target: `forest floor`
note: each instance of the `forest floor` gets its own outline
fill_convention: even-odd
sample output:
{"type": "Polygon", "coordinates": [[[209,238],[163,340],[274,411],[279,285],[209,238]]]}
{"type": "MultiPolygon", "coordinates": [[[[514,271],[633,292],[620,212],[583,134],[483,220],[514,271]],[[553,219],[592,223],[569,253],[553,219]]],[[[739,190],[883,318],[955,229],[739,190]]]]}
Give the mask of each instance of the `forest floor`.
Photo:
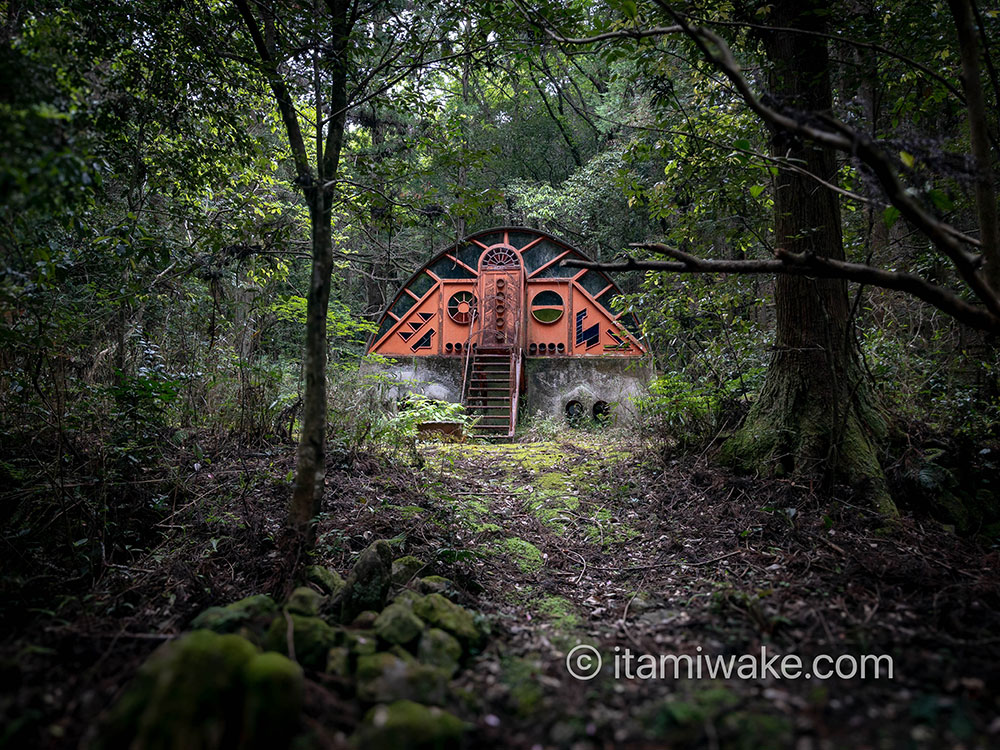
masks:
{"type": "MultiPolygon", "coordinates": [[[[390,539],[397,556],[417,555],[432,573],[451,579],[455,600],[484,614],[492,626],[488,644],[452,678],[448,709],[469,723],[469,747],[524,748],[882,748],[1000,747],[1000,551],[963,539],[935,523],[906,517],[889,527],[843,492],[825,500],[796,483],[736,476],[712,466],[704,454],[665,460],[627,443],[620,433],[567,431],[549,439],[500,444],[424,444],[409,470],[367,456],[329,474],[330,500],[321,522],[316,561],[346,574],[356,554],[375,539],[390,539]],[[747,679],[702,676],[675,673],[653,674],[641,655],[757,659],[764,647],[768,657],[797,654],[808,673],[815,658],[872,655],[892,656],[892,676],[875,677],[783,679],[770,672],[747,679]],[[595,661],[566,659],[581,644],[594,647],[605,665],[593,679],[574,679],[567,666],[588,674],[595,661]]],[[[92,590],[53,611],[27,613],[17,633],[0,642],[0,678],[9,687],[2,708],[7,746],[74,747],[154,647],[184,630],[201,609],[262,592],[277,566],[273,541],[287,494],[293,450],[277,445],[254,455],[220,457],[191,480],[189,496],[161,520],[162,542],[132,562],[108,569],[92,590]]],[[[319,746],[344,747],[367,707],[322,675],[310,675],[306,714],[319,746]]]]}

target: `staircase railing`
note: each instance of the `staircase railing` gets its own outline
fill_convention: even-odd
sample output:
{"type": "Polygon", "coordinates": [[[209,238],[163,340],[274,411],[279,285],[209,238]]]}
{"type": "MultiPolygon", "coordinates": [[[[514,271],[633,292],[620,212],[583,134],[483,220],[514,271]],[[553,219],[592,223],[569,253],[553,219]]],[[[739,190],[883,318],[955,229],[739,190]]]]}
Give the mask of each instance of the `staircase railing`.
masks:
{"type": "Polygon", "coordinates": [[[523,354],[523,349],[517,347],[512,350],[511,355],[511,371],[512,375],[510,385],[510,412],[508,437],[513,437],[516,428],[519,400],[521,373],[523,354]]]}
{"type": "Polygon", "coordinates": [[[465,348],[465,362],[463,370],[463,378],[461,396],[463,404],[467,401],[467,393],[466,389],[468,381],[472,349],[472,342],[475,331],[476,323],[478,316],[478,312],[477,308],[473,307],[469,327],[469,332],[465,348]]]}

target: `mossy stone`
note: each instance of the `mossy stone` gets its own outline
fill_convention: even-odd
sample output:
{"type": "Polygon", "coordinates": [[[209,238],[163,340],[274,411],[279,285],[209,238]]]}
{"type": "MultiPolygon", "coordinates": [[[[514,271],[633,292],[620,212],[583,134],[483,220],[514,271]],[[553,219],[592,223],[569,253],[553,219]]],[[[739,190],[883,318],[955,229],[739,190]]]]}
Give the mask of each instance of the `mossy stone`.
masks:
{"type": "Polygon", "coordinates": [[[304,680],[302,668],[284,656],[273,651],[256,655],[244,666],[243,677],[245,692],[243,733],[239,748],[266,750],[272,748],[283,750],[289,746],[298,729],[304,696],[304,680]]]}
{"type": "Polygon", "coordinates": [[[437,593],[448,596],[455,592],[455,586],[451,580],[442,576],[432,575],[419,579],[418,588],[424,594],[437,593]]]}
{"type": "Polygon", "coordinates": [[[279,610],[273,599],[266,595],[253,595],[224,606],[214,606],[208,608],[195,617],[191,624],[192,629],[206,629],[221,633],[233,633],[250,624],[256,619],[269,618],[279,610]]]}
{"type": "Polygon", "coordinates": [[[438,628],[430,628],[423,633],[418,644],[417,658],[422,662],[438,668],[445,672],[449,677],[453,676],[458,670],[462,652],[461,644],[454,636],[438,628]]]}
{"type": "Polygon", "coordinates": [[[476,646],[482,641],[482,634],[477,626],[474,614],[462,607],[450,601],[442,595],[434,593],[414,601],[413,606],[414,612],[428,624],[451,633],[467,646],[476,646]]]}
{"type": "MultiPolygon", "coordinates": [[[[332,627],[320,618],[289,614],[292,622],[294,651],[296,661],[308,668],[320,671],[325,669],[329,649],[340,644],[344,638],[343,631],[332,627]]],[[[274,618],[264,638],[264,646],[268,650],[288,655],[288,622],[285,616],[274,618]]]]}
{"type": "Polygon", "coordinates": [[[427,567],[423,561],[412,555],[402,557],[398,558],[392,562],[391,569],[392,584],[403,586],[410,582],[419,572],[427,567]]]}
{"type": "Polygon", "coordinates": [[[163,646],[155,652],[140,669],[137,676],[99,731],[93,747],[102,750],[117,748],[163,748],[167,750],[186,748],[216,748],[221,746],[224,738],[237,736],[242,732],[244,700],[244,668],[258,653],[257,648],[247,640],[232,634],[221,635],[208,630],[197,630],[163,646]]]}
{"type": "Polygon", "coordinates": [[[305,570],[305,580],[316,585],[326,594],[332,597],[339,595],[346,584],[342,576],[336,571],[320,565],[310,565],[305,570]]]}
{"type": "Polygon", "coordinates": [[[404,645],[413,641],[420,635],[424,628],[424,623],[408,606],[393,603],[386,607],[376,619],[374,625],[375,634],[388,643],[404,645]]]}
{"type": "Polygon", "coordinates": [[[396,750],[455,750],[460,747],[465,724],[455,716],[437,707],[430,707],[408,700],[399,700],[386,705],[377,705],[366,714],[363,725],[355,736],[355,746],[362,748],[392,748],[396,750]]]}
{"type": "Polygon", "coordinates": [[[346,678],[350,676],[350,650],[345,646],[339,646],[330,649],[328,653],[326,671],[328,674],[332,674],[342,678],[346,678]]]}
{"type": "Polygon", "coordinates": [[[370,545],[360,554],[347,579],[341,601],[341,622],[350,622],[363,610],[381,610],[384,605],[391,582],[391,570],[392,560],[390,544],[384,540],[379,540],[370,545]]]}
{"type": "Polygon", "coordinates": [[[325,599],[323,595],[311,588],[303,586],[295,589],[291,594],[285,605],[286,610],[291,613],[311,617],[318,616],[321,607],[325,599]]]}
{"type": "Polygon", "coordinates": [[[406,699],[419,700],[426,703],[437,704],[443,703],[447,695],[447,676],[440,669],[415,661],[409,661],[389,652],[379,652],[359,656],[356,671],[357,695],[360,700],[376,703],[406,699]]]}
{"type": "Polygon", "coordinates": [[[368,632],[346,631],[345,636],[345,645],[351,653],[358,655],[371,654],[375,653],[377,645],[377,640],[373,633],[368,632]]]}
{"type": "Polygon", "coordinates": [[[393,599],[393,603],[397,604],[401,604],[412,609],[415,603],[423,598],[424,596],[411,589],[404,589],[393,599]]]}
{"type": "Polygon", "coordinates": [[[371,629],[380,614],[373,610],[366,610],[359,613],[350,624],[350,627],[360,629],[371,629]]]}

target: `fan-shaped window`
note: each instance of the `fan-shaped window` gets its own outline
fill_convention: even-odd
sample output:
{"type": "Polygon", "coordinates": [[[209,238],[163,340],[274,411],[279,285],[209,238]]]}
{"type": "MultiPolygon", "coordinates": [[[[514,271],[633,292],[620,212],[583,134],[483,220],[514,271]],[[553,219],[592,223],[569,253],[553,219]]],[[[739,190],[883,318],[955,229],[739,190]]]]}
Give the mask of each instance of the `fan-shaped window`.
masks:
{"type": "Polygon", "coordinates": [[[531,313],[534,319],[540,323],[549,324],[556,322],[561,318],[564,312],[565,304],[561,295],[554,291],[548,290],[540,292],[533,297],[531,304],[531,313]]]}
{"type": "Polygon", "coordinates": [[[450,318],[455,322],[462,325],[470,324],[475,306],[475,297],[472,292],[466,291],[460,291],[451,296],[448,303],[448,313],[450,318]]]}
{"type": "Polygon", "coordinates": [[[520,268],[520,260],[518,255],[512,248],[505,246],[497,246],[489,249],[482,259],[482,269],[497,269],[520,268]]]}

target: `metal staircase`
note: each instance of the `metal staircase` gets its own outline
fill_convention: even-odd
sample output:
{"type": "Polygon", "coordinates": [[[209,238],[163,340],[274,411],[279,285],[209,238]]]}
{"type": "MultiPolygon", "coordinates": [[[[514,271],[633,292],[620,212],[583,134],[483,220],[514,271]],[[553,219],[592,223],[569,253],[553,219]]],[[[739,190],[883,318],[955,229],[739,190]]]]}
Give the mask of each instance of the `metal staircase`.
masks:
{"type": "Polygon", "coordinates": [[[517,421],[518,401],[522,371],[522,350],[517,347],[477,348],[467,362],[463,402],[469,414],[481,417],[473,431],[474,436],[498,439],[513,438],[517,421]]]}

